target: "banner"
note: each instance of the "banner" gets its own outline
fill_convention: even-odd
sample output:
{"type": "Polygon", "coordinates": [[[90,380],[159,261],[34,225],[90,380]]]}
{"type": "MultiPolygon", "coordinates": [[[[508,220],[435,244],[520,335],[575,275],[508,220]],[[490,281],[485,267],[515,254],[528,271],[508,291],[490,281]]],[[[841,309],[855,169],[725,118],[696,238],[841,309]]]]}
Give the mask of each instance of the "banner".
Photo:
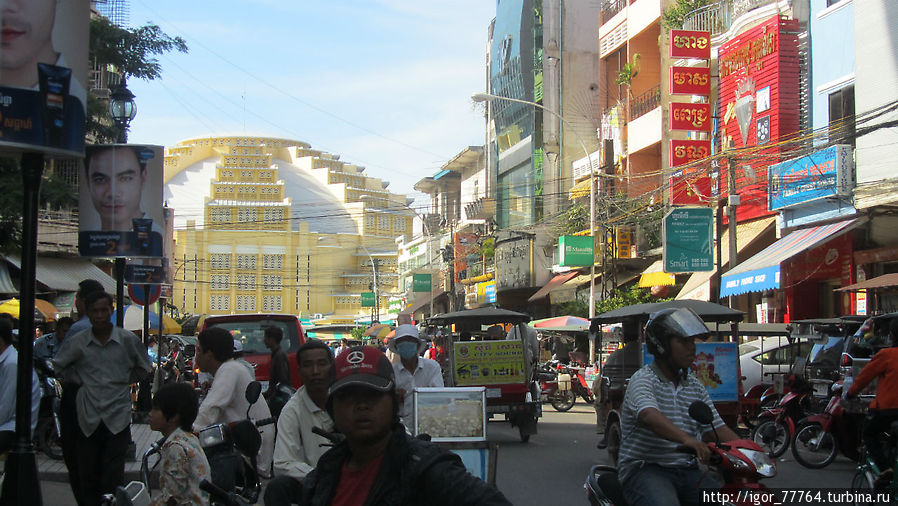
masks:
{"type": "Polygon", "coordinates": [[[516,383],[525,383],[526,379],[525,372],[523,343],[519,340],[503,340],[499,341],[480,341],[458,342],[453,344],[455,372],[455,386],[488,385],[516,383]]]}
{"type": "MultiPolygon", "coordinates": [[[[690,368],[699,380],[706,388],[710,397],[713,402],[738,401],[739,375],[738,363],[739,359],[737,343],[727,342],[696,342],[696,357],[690,368]]],[[[654,357],[643,347],[643,362],[646,366],[653,361],[654,357]]]]}
{"type": "Polygon", "coordinates": [[[711,105],[706,103],[685,103],[673,102],[669,104],[669,128],[672,130],[682,130],[711,132],[712,120],[711,105]]]}
{"type": "Polygon", "coordinates": [[[670,49],[669,53],[671,58],[681,58],[710,59],[710,51],[711,47],[710,38],[710,32],[706,31],[674,30],[669,31],[669,43],[670,49]]]}
{"type": "Polygon", "coordinates": [[[711,155],[711,140],[670,140],[670,165],[672,168],[698,161],[711,155]]]}
{"type": "Polygon", "coordinates": [[[702,67],[675,67],[670,68],[670,94],[679,94],[709,96],[711,88],[710,85],[710,69],[702,67]]]}

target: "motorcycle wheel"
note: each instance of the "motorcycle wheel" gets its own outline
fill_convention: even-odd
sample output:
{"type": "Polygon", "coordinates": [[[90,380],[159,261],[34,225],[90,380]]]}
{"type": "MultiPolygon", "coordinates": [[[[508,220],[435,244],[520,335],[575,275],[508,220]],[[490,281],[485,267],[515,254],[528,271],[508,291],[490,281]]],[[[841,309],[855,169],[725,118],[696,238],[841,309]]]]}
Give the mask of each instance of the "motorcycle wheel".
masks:
{"type": "Polygon", "coordinates": [[[576,398],[572,390],[567,390],[565,391],[558,391],[551,397],[551,404],[556,411],[565,412],[571,409],[575,403],[576,398]]]}
{"type": "Polygon", "coordinates": [[[817,469],[825,467],[834,461],[837,454],[837,447],[836,440],[830,432],[824,431],[821,425],[814,423],[804,423],[799,425],[792,442],[792,453],[796,460],[802,465],[808,468],[817,469]]]}
{"type": "Polygon", "coordinates": [[[38,435],[39,445],[46,456],[55,460],[63,460],[62,441],[57,431],[54,423],[51,420],[38,435]]]}
{"type": "Polygon", "coordinates": [[[752,435],[752,440],[757,444],[763,448],[770,457],[775,458],[783,455],[788,448],[790,441],[789,433],[787,426],[782,423],[769,419],[758,424],[752,435]]]}
{"type": "MultiPolygon", "coordinates": [[[[862,468],[857,470],[852,479],[851,486],[851,492],[853,492],[855,497],[859,497],[858,493],[872,493],[874,487],[873,484],[873,477],[869,475],[869,471],[862,468]]],[[[857,501],[853,502],[856,506],[860,506],[867,503],[857,501]]]]}
{"type": "Polygon", "coordinates": [[[622,437],[620,426],[618,422],[613,422],[606,428],[607,434],[606,433],[607,451],[612,463],[616,464],[619,454],[622,437]]]}

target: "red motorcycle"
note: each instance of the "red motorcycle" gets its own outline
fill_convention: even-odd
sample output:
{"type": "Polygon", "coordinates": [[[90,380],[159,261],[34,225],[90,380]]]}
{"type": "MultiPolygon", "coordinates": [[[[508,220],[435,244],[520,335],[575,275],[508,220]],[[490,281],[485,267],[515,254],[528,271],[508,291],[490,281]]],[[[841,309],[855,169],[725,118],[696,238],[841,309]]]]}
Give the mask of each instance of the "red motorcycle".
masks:
{"type": "Polygon", "coordinates": [[[556,411],[563,412],[570,410],[575,403],[578,396],[591,405],[595,401],[592,389],[587,384],[582,368],[568,366],[558,363],[548,362],[540,367],[537,373],[541,389],[541,398],[549,401],[556,411]]]}
{"type": "Polygon", "coordinates": [[[789,388],[788,392],[781,398],[777,407],[762,412],[758,418],[758,425],[752,430],[752,440],[766,450],[768,455],[775,458],[784,454],[796,432],[797,421],[804,419],[807,409],[807,397],[811,391],[810,387],[804,379],[799,376],[791,375],[787,382],[789,388]]]}
{"type": "Polygon", "coordinates": [[[796,460],[803,466],[814,469],[825,467],[834,461],[839,449],[847,457],[855,461],[860,459],[861,436],[864,414],[846,412],[844,402],[839,394],[842,387],[840,380],[833,388],[834,395],[830,399],[824,412],[806,417],[797,425],[792,444],[792,453],[796,460]]]}
{"type": "MultiPolygon", "coordinates": [[[[717,504],[732,504],[757,506],[759,495],[753,492],[767,489],[759,480],[776,476],[776,467],[773,461],[765,454],[763,449],[751,440],[740,439],[724,443],[708,443],[712,453],[709,468],[719,474],[725,485],[718,491],[720,495],[711,500],[717,504]]],[[[611,466],[598,465],[591,468],[584,486],[591,505],[616,506],[626,506],[622,487],[618,479],[617,470],[611,466]]],[[[713,418],[710,408],[699,400],[689,407],[690,416],[703,424],[711,425],[713,418]]],[[[691,452],[689,447],[678,447],[678,451],[691,452]]]]}

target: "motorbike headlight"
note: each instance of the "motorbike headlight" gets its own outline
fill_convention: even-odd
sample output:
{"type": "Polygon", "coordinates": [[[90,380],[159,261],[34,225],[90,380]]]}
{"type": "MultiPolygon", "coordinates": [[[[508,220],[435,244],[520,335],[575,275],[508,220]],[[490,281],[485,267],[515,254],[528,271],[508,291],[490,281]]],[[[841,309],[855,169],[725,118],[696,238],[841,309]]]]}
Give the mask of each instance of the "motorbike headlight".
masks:
{"type": "Polygon", "coordinates": [[[737,471],[749,471],[750,469],[749,465],[742,460],[738,458],[728,454],[726,456],[729,461],[737,471]]]}
{"type": "Polygon", "coordinates": [[[754,465],[759,475],[769,478],[777,475],[776,468],[773,462],[766,453],[748,449],[740,448],[740,450],[754,465]]]}
{"type": "Polygon", "coordinates": [[[216,424],[200,430],[199,435],[199,439],[201,447],[206,448],[215,446],[225,441],[226,438],[225,433],[225,429],[223,424],[216,424]]]}

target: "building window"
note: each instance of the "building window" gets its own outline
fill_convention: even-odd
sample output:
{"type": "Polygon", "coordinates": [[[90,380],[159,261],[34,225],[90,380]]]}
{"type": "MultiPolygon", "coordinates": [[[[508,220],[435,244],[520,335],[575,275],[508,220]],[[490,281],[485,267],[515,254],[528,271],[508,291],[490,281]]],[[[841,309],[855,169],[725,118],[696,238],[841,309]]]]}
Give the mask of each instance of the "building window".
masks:
{"type": "Polygon", "coordinates": [[[263,255],[263,269],[274,269],[278,270],[283,269],[284,261],[284,255],[268,254],[263,255]]]}
{"type": "Polygon", "coordinates": [[[264,209],[264,221],[267,223],[273,223],[282,222],[284,214],[282,208],[278,208],[274,209],[264,209]]]}
{"type": "Polygon", "coordinates": [[[263,296],[263,301],[262,312],[281,312],[283,309],[282,296],[263,296]]]}
{"type": "Polygon", "coordinates": [[[276,275],[263,275],[263,290],[278,290],[278,291],[282,289],[282,276],[276,275]]]}
{"type": "Polygon", "coordinates": [[[230,311],[230,300],[229,296],[225,295],[211,295],[209,302],[210,310],[215,311],[230,311]]]}
{"type": "Polygon", "coordinates": [[[252,208],[239,208],[238,211],[238,222],[245,223],[253,223],[257,221],[257,213],[256,209],[252,208]]]}
{"type": "Polygon", "coordinates": [[[241,254],[237,256],[237,268],[247,270],[256,270],[256,255],[241,254]]]}
{"type": "Polygon", "coordinates": [[[210,255],[211,268],[216,269],[230,269],[230,259],[231,255],[229,254],[214,253],[210,255]]]}
{"type": "Polygon", "coordinates": [[[378,230],[390,230],[390,217],[386,215],[379,215],[378,218],[378,227],[377,225],[378,230]]]}
{"type": "Polygon", "coordinates": [[[229,290],[230,286],[229,274],[212,274],[211,277],[211,289],[216,290],[229,290]]]}
{"type": "Polygon", "coordinates": [[[228,208],[213,207],[210,211],[211,221],[214,223],[226,223],[230,221],[230,209],[228,208]]]}
{"type": "Polygon", "coordinates": [[[366,216],[365,221],[365,228],[368,229],[374,229],[376,224],[376,217],[370,214],[366,216]]]}
{"type": "Polygon", "coordinates": [[[393,220],[393,229],[396,231],[405,231],[406,221],[405,217],[394,217],[393,220]]]}
{"type": "Polygon", "coordinates": [[[855,106],[854,85],[851,85],[834,92],[829,95],[829,138],[831,142],[842,144],[848,144],[854,147],[856,130],[855,121],[855,106]]]}
{"type": "Polygon", "coordinates": [[[253,275],[237,275],[237,286],[238,290],[255,290],[256,286],[256,277],[253,275]]]}
{"type": "Polygon", "coordinates": [[[252,312],[256,311],[256,300],[255,296],[251,295],[238,295],[236,303],[237,307],[237,311],[243,311],[252,312]]]}

